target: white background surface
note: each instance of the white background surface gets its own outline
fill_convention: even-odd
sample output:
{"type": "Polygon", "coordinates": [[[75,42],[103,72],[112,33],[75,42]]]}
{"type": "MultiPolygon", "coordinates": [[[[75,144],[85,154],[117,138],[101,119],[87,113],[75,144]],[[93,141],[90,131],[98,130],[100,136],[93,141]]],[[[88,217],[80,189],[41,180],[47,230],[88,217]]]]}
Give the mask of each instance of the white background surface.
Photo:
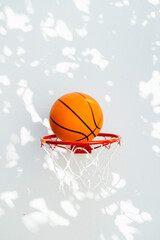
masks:
{"type": "Polygon", "coordinates": [[[159,71],[160,33],[159,27],[160,17],[160,0],[132,1],[127,0],[121,1],[106,0],[96,1],[83,0],[53,1],[29,1],[1,1],[0,1],[0,125],[1,130],[0,145],[0,232],[2,240],[18,239],[31,240],[53,239],[60,240],[68,239],[85,240],[156,240],[160,240],[159,220],[160,216],[159,212],[160,150],[159,140],[160,136],[160,75],[159,71]],[[123,138],[122,145],[118,150],[111,164],[111,172],[119,181],[114,194],[108,197],[99,194],[99,201],[93,197],[80,200],[71,194],[67,197],[57,192],[58,184],[54,175],[50,170],[45,168],[45,153],[40,147],[40,137],[47,135],[49,130],[48,117],[50,109],[55,100],[62,95],[74,91],[79,91],[91,95],[100,103],[104,113],[104,123],[102,131],[120,134],[123,138]]]}

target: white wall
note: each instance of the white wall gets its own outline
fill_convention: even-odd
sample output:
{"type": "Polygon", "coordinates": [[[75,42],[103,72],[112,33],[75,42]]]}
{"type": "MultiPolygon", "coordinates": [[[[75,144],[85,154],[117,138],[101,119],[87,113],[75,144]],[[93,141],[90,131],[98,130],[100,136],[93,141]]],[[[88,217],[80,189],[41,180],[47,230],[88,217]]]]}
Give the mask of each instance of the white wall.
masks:
{"type": "Polygon", "coordinates": [[[122,1],[108,0],[94,1],[88,0],[48,1],[29,0],[21,1],[9,1],[0,1],[0,17],[1,21],[0,32],[0,117],[1,124],[0,149],[0,231],[2,240],[18,239],[31,240],[57,239],[96,240],[122,240],[156,240],[160,240],[159,219],[159,204],[160,200],[159,191],[160,123],[159,119],[160,109],[160,75],[159,71],[160,31],[159,25],[160,17],[160,9],[159,0],[133,1],[126,0],[122,1]],[[71,194],[66,196],[57,192],[58,184],[54,175],[50,170],[44,168],[45,159],[45,152],[40,147],[40,137],[48,134],[48,115],[53,102],[62,95],[74,91],[79,91],[89,94],[99,102],[104,112],[104,123],[102,131],[117,133],[121,135],[123,139],[121,148],[119,148],[111,164],[111,173],[115,173],[121,184],[115,188],[116,193],[108,197],[100,196],[99,201],[94,198],[85,198],[81,201],[71,194]]]}

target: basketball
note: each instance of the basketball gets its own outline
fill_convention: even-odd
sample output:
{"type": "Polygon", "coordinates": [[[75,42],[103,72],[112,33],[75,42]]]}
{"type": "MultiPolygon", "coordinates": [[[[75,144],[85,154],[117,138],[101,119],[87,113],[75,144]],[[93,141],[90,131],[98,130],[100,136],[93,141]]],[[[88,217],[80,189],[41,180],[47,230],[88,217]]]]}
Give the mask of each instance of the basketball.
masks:
{"type": "Polygon", "coordinates": [[[50,112],[49,120],[51,128],[55,135],[60,139],[64,141],[90,141],[97,136],[101,129],[103,122],[103,114],[101,108],[96,100],[89,96],[83,93],[78,92],[69,93],[64,95],[57,100],[53,105],[50,112]]]}

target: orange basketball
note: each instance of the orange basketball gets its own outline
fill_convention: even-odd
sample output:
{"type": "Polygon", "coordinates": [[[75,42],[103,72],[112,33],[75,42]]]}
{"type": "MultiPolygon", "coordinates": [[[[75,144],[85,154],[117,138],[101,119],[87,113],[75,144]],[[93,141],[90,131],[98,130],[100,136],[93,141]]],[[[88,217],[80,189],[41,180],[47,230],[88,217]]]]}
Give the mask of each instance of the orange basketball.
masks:
{"type": "Polygon", "coordinates": [[[64,95],[57,100],[53,105],[51,109],[49,119],[51,128],[55,135],[60,139],[64,141],[89,141],[93,139],[100,132],[103,122],[103,114],[101,109],[99,105],[96,100],[89,96],[85,94],[77,92],[72,92],[74,93],[69,93],[64,95]]]}

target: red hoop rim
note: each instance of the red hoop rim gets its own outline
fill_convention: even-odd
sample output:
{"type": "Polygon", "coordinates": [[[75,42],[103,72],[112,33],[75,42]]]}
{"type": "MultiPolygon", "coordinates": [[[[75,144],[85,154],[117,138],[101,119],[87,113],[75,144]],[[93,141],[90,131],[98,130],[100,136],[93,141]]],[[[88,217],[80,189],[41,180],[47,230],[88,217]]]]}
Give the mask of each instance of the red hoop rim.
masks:
{"type": "Polygon", "coordinates": [[[66,145],[77,146],[81,146],[98,145],[96,144],[104,145],[111,144],[115,142],[118,142],[120,145],[121,140],[121,136],[117,135],[118,134],[104,133],[100,133],[96,136],[101,137],[109,137],[110,139],[97,140],[89,141],[66,141],[56,140],[52,140],[50,139],[57,138],[56,135],[48,135],[41,138],[41,143],[43,144],[45,143],[51,145],[49,144],[58,145],[66,145]]]}

